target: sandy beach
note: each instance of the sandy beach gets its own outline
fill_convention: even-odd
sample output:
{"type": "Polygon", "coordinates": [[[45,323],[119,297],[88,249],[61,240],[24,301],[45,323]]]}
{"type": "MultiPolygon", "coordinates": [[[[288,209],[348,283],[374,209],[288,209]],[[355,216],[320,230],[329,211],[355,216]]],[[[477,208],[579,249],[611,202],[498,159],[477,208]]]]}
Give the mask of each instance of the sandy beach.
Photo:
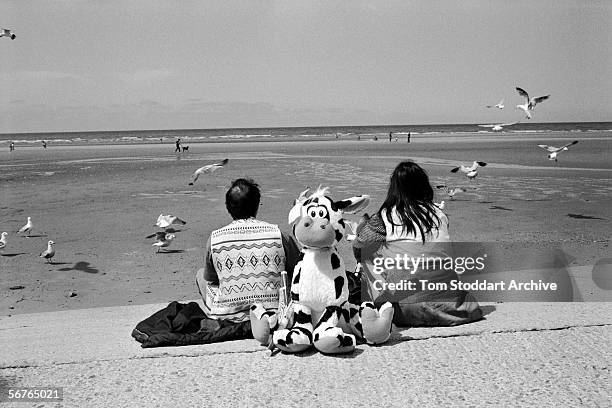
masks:
{"type": "MultiPolygon", "coordinates": [[[[390,173],[399,160],[414,159],[428,171],[433,184],[445,183],[470,189],[451,201],[439,190],[437,200],[446,200],[453,241],[520,242],[560,248],[571,258],[571,266],[588,266],[611,256],[609,246],[612,212],[609,202],[612,191],[612,165],[607,154],[612,146],[612,137],[606,132],[575,135],[561,132],[551,134],[449,135],[413,138],[412,143],[347,139],[336,140],[211,143],[191,144],[189,152],[173,154],[174,144],[83,146],[20,147],[10,154],[7,149],[0,153],[0,231],[9,231],[8,244],[0,253],[2,275],[0,313],[6,315],[107,306],[155,303],[199,298],[193,275],[203,260],[202,248],[210,231],[231,221],[224,207],[224,192],[232,179],[249,176],[260,184],[263,194],[260,217],[287,230],[286,217],[294,198],[306,186],[328,185],[335,199],[366,193],[373,197],[368,212],[376,211],[384,198],[390,173]],[[153,224],[160,213],[176,215],[186,220],[168,252],[157,254],[146,236],[158,230],[153,224]],[[201,178],[194,186],[188,186],[189,176],[198,166],[229,157],[229,164],[219,171],[201,178]],[[448,172],[453,166],[478,160],[489,163],[474,181],[448,172]],[[577,139],[580,143],[561,155],[558,163],[548,161],[538,143],[561,144],[577,139]],[[55,241],[57,254],[50,265],[38,256],[49,240],[55,241]],[[35,226],[29,238],[15,234],[29,215],[35,226]]],[[[354,267],[349,244],[345,242],[341,249],[348,266],[354,267]]]]}

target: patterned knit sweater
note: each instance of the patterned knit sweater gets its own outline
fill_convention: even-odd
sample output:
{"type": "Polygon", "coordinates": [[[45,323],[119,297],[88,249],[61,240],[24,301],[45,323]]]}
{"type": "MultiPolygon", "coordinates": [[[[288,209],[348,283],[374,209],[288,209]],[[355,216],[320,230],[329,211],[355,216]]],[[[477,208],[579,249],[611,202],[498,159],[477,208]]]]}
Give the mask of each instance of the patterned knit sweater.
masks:
{"type": "Polygon", "coordinates": [[[212,232],[210,240],[213,265],[218,277],[219,285],[209,284],[206,289],[206,306],[209,310],[210,314],[227,320],[240,321],[249,320],[249,308],[253,302],[261,302],[265,308],[278,308],[280,280],[280,272],[285,269],[286,256],[284,250],[280,231],[278,226],[251,218],[246,220],[236,220],[224,227],[212,232]]]}

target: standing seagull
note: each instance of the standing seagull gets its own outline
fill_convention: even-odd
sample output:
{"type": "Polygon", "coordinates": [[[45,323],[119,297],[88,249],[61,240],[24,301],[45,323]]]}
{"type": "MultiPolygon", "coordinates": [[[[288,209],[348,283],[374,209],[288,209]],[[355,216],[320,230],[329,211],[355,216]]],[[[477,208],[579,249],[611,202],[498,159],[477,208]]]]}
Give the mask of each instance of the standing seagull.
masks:
{"type": "Polygon", "coordinates": [[[0,37],[8,37],[12,39],[10,40],[14,40],[16,37],[16,35],[9,29],[4,29],[3,27],[1,34],[0,32],[0,37]]]}
{"type": "Polygon", "coordinates": [[[225,159],[220,162],[203,166],[203,167],[197,169],[192,175],[192,179],[189,185],[194,185],[200,175],[205,173],[209,173],[214,171],[222,167],[227,164],[229,160],[225,159]]]}
{"type": "Polygon", "coordinates": [[[473,166],[468,167],[463,165],[454,168],[450,170],[450,172],[455,173],[459,171],[459,170],[464,173],[470,180],[474,179],[478,174],[478,170],[477,172],[478,167],[484,167],[488,164],[487,163],[479,161],[474,161],[472,165],[473,166]]]}
{"type": "Polygon", "coordinates": [[[159,253],[161,249],[161,248],[165,248],[169,246],[174,238],[175,238],[175,234],[169,234],[163,231],[159,231],[161,232],[156,233],[156,242],[151,245],[153,246],[157,246],[158,248],[157,253],[159,253]]]}
{"type": "Polygon", "coordinates": [[[451,188],[443,184],[444,185],[437,185],[436,188],[440,189],[444,189],[444,190],[447,194],[450,200],[453,200],[453,198],[457,193],[462,192],[466,192],[466,190],[460,187],[455,187],[451,188]]]}
{"type": "Polygon", "coordinates": [[[518,121],[516,122],[500,124],[489,124],[477,125],[481,127],[491,128],[493,132],[494,131],[502,131],[504,126],[505,127],[510,126],[519,123],[518,121]]]}
{"type": "Polygon", "coordinates": [[[502,99],[498,104],[494,105],[486,105],[486,108],[490,108],[495,107],[499,109],[504,109],[505,105],[504,104],[504,99],[502,99]]]}
{"type": "Polygon", "coordinates": [[[155,225],[161,228],[165,228],[169,226],[174,224],[177,225],[185,225],[186,221],[182,220],[179,218],[175,216],[169,214],[167,215],[160,214],[157,220],[155,225]]]}
{"type": "Polygon", "coordinates": [[[538,145],[538,146],[547,150],[550,154],[548,155],[548,159],[552,161],[552,160],[557,161],[557,156],[560,152],[569,150],[568,147],[574,145],[578,143],[578,141],[574,141],[572,142],[567,144],[561,147],[556,147],[542,144],[538,145]]]}
{"type": "Polygon", "coordinates": [[[22,233],[27,232],[29,237],[31,231],[33,227],[32,220],[31,222],[31,217],[28,216],[27,218],[27,222],[22,228],[17,231],[18,233],[22,233]]]}
{"type": "Polygon", "coordinates": [[[8,233],[6,232],[2,232],[2,234],[0,234],[0,249],[6,248],[5,247],[7,243],[6,240],[6,236],[8,236],[8,233]]]}
{"type": "Polygon", "coordinates": [[[55,254],[55,250],[53,247],[54,241],[50,240],[49,239],[47,249],[42,252],[39,256],[43,258],[47,259],[48,264],[54,256],[55,254]]]}
{"type": "Polygon", "coordinates": [[[522,96],[526,98],[526,103],[522,105],[516,105],[517,109],[521,109],[525,114],[527,119],[531,119],[530,111],[534,110],[537,104],[542,102],[550,97],[550,95],[547,95],[538,97],[534,97],[530,99],[528,93],[520,87],[516,87],[517,92],[522,96]]]}

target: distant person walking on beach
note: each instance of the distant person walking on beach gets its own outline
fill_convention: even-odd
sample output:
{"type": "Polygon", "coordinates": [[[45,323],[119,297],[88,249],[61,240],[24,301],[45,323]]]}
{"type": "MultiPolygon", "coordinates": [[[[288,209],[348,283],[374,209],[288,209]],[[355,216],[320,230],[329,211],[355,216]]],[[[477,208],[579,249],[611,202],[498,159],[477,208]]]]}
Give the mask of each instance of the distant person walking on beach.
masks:
{"type": "Polygon", "coordinates": [[[289,283],[300,254],[297,244],[291,236],[280,231],[279,226],[255,219],[260,203],[260,191],[258,185],[250,179],[238,179],[233,181],[226,194],[225,202],[227,210],[233,219],[231,223],[212,232],[206,244],[204,266],[196,272],[196,282],[204,302],[204,311],[210,318],[234,322],[249,322],[251,304],[261,302],[266,309],[278,309],[281,270],[286,271],[289,283]]]}
{"type": "Polygon", "coordinates": [[[11,152],[15,150],[14,143],[12,140],[9,145],[9,151],[11,151],[11,152]]]}
{"type": "Polygon", "coordinates": [[[389,142],[392,142],[392,132],[389,132],[389,142]]]}
{"type": "Polygon", "coordinates": [[[175,151],[176,152],[181,152],[181,140],[182,139],[178,138],[175,143],[176,146],[175,151]]]}
{"type": "Polygon", "coordinates": [[[47,143],[44,139],[42,142],[42,145],[45,150],[47,147],[47,143]]]}
{"type": "Polygon", "coordinates": [[[410,140],[411,134],[412,133],[408,132],[407,137],[407,143],[410,143],[410,140]]]}

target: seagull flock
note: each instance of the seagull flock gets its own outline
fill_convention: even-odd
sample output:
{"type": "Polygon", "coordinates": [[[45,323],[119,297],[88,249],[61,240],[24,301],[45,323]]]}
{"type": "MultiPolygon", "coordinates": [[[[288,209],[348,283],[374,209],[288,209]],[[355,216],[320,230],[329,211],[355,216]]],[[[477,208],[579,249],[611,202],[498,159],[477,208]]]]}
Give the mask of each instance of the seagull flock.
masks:
{"type": "MultiPolygon", "coordinates": [[[[51,261],[55,254],[55,250],[53,246],[56,243],[50,239],[47,244],[47,249],[46,249],[40,253],[39,257],[46,259],[48,263],[52,263],[51,261]]],[[[33,226],[32,218],[28,215],[26,224],[15,233],[20,234],[27,233],[26,237],[31,237],[30,233],[32,232],[33,226]]],[[[8,244],[7,238],[9,234],[6,232],[2,232],[0,235],[0,251],[6,248],[8,244]]]]}
{"type": "MultiPolygon", "coordinates": [[[[173,225],[185,225],[186,221],[176,216],[170,214],[164,215],[162,212],[158,217],[154,225],[163,229],[148,236],[145,238],[155,238],[155,242],[151,245],[157,248],[157,254],[161,250],[169,247],[176,237],[175,233],[179,231],[169,227],[173,225]]],[[[193,185],[200,175],[214,172],[226,165],[229,161],[227,158],[222,161],[206,165],[196,169],[191,178],[189,185],[193,185]]],[[[56,253],[54,246],[55,242],[52,240],[47,241],[47,248],[40,253],[39,257],[47,260],[47,263],[53,263],[52,260],[56,253]]],[[[27,221],[16,233],[19,234],[28,234],[24,237],[31,237],[31,233],[33,229],[33,225],[32,217],[28,216],[27,221]]],[[[9,235],[7,231],[0,234],[0,250],[4,250],[8,244],[7,238],[9,235]]]]}
{"type": "MultiPolygon", "coordinates": [[[[532,113],[535,109],[536,105],[544,101],[550,97],[550,95],[546,95],[537,97],[530,98],[528,93],[523,89],[519,87],[515,87],[515,88],[519,95],[525,98],[526,100],[524,104],[517,104],[516,109],[522,110],[525,115],[525,119],[532,119],[532,113]]],[[[492,128],[493,131],[502,131],[504,127],[510,126],[521,122],[519,121],[509,123],[491,124],[487,124],[477,125],[481,127],[492,128]]],[[[498,104],[494,105],[486,105],[486,108],[493,108],[504,109],[504,98],[498,104]]]]}
{"type": "Polygon", "coordinates": [[[172,225],[185,225],[186,221],[183,220],[176,216],[170,214],[166,215],[160,214],[155,224],[153,225],[164,229],[163,231],[159,231],[147,236],[146,238],[151,238],[155,237],[155,242],[151,245],[158,248],[157,252],[159,253],[161,249],[169,247],[172,242],[176,236],[173,232],[179,232],[176,230],[172,230],[168,228],[172,225]]]}

